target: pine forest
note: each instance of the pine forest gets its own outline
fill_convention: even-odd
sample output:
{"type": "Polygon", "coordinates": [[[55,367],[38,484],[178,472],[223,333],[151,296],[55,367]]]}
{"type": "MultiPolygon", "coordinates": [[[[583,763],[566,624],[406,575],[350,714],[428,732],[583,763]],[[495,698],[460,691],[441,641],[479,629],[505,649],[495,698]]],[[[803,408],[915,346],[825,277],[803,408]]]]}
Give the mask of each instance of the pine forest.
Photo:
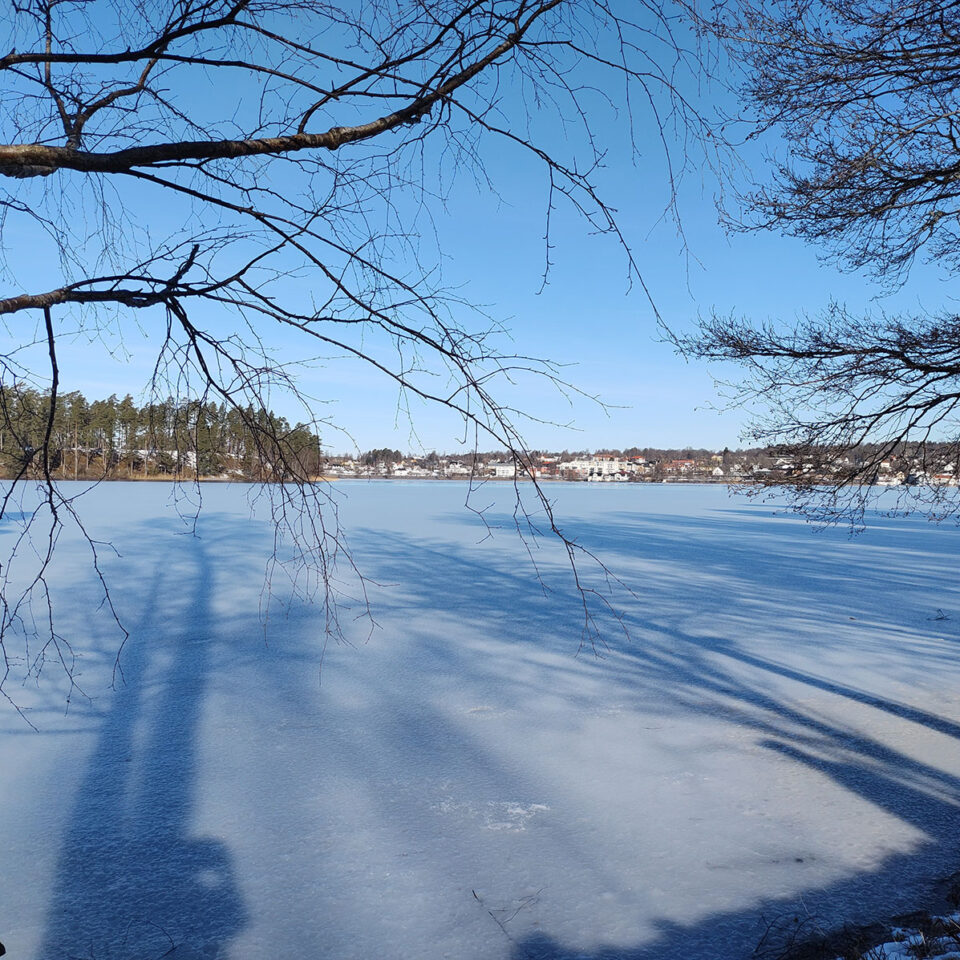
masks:
{"type": "Polygon", "coordinates": [[[320,464],[320,441],[315,431],[302,423],[291,425],[286,419],[260,407],[233,407],[199,399],[177,400],[172,397],[138,406],[131,395],[89,401],[79,391],[57,395],[51,416],[51,393],[17,385],[0,388],[0,470],[5,478],[49,475],[58,479],[228,478],[261,481],[301,482],[317,476],[320,464]]]}

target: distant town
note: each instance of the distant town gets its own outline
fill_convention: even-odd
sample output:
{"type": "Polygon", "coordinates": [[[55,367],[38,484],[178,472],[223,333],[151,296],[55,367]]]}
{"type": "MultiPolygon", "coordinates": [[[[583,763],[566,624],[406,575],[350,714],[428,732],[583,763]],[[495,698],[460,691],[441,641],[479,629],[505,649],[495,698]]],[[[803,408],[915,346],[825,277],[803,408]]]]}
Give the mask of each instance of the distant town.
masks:
{"type": "MultiPolygon", "coordinates": [[[[332,478],[448,479],[478,478],[507,481],[529,479],[607,483],[652,482],[736,483],[789,481],[802,474],[808,481],[811,476],[826,480],[833,476],[854,472],[876,449],[864,447],[863,456],[839,456],[817,465],[802,462],[795,456],[764,448],[713,451],[706,449],[661,449],[633,447],[625,450],[530,452],[521,463],[502,452],[478,453],[456,456],[431,453],[425,456],[402,455],[399,450],[377,449],[358,456],[325,456],[323,473],[332,478]]],[[[944,444],[942,457],[937,461],[937,445],[928,445],[914,455],[905,454],[877,460],[873,482],[888,485],[931,483],[957,486],[959,473],[944,444]]]]}

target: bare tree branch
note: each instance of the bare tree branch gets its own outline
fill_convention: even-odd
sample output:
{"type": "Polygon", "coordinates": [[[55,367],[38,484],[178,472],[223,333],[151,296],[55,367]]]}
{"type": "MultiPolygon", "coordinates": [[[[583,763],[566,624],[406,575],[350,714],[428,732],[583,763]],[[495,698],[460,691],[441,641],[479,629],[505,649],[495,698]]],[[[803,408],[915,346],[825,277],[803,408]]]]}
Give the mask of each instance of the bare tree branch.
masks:
{"type": "MultiPolygon", "coordinates": [[[[700,28],[720,40],[738,79],[743,115],[725,118],[727,137],[734,129],[771,144],[771,160],[752,175],[729,222],[737,229],[781,231],[815,243],[831,260],[872,274],[885,286],[901,285],[918,257],[932,259],[951,277],[960,263],[960,144],[958,140],[960,57],[960,4],[834,0],[803,4],[738,2],[695,15],[700,28]]],[[[717,314],[703,320],[697,332],[672,338],[686,356],[737,363],[745,379],[729,385],[733,402],[758,412],[747,436],[772,447],[791,465],[787,475],[797,506],[818,520],[861,522],[866,508],[880,499],[886,509],[924,509],[933,519],[960,518],[960,502],[954,484],[960,470],[960,321],[952,308],[889,318],[875,309],[862,315],[835,304],[821,315],[761,324],[717,314]],[[881,489],[876,483],[898,484],[896,494],[881,489]]]]}
{"type": "MultiPolygon", "coordinates": [[[[433,216],[450,198],[450,183],[465,175],[494,190],[484,164],[494,151],[513,150],[540,163],[550,184],[546,215],[562,202],[623,251],[626,281],[643,281],[614,212],[595,182],[608,146],[601,130],[614,125],[635,148],[634,104],[649,104],[657,141],[664,150],[679,129],[702,135],[704,126],[684,88],[698,57],[674,36],[674,0],[387,0],[339,5],[321,0],[210,0],[60,3],[20,0],[8,15],[10,38],[0,43],[0,196],[0,311],[14,346],[0,358],[0,427],[11,436],[11,483],[0,516],[12,516],[26,482],[37,481],[41,497],[24,513],[11,564],[5,565],[0,647],[29,633],[24,613],[45,610],[46,635],[72,677],[68,645],[58,637],[45,579],[63,525],[82,523],[52,452],[71,374],[62,345],[68,331],[143,330],[155,349],[154,377],[146,389],[163,416],[183,419],[172,433],[198,451],[208,404],[215,404],[244,431],[254,472],[268,487],[278,538],[294,550],[294,565],[267,571],[327,600],[328,627],[336,630],[337,563],[352,568],[332,491],[318,477],[317,454],[306,460],[299,442],[330,427],[298,384],[298,376],[317,356],[356,358],[408,396],[455,413],[467,433],[508,451],[521,478],[535,479],[520,428],[530,419],[501,395],[519,376],[534,375],[569,395],[558,366],[504,347],[501,327],[445,283],[433,216]],[[41,278],[12,237],[24,235],[57,251],[41,278]],[[304,413],[298,432],[268,414],[279,390],[304,413]],[[43,415],[41,434],[16,419],[25,407],[43,415]],[[50,548],[31,555],[28,546],[43,530],[50,548]],[[49,363],[32,361],[44,347],[49,363]]],[[[577,564],[590,556],[564,535],[543,492],[533,483],[529,506],[518,505],[517,528],[527,539],[549,534],[562,544],[583,603],[584,643],[599,641],[599,617],[612,611],[604,588],[595,588],[577,564]]],[[[694,160],[671,160],[663,208],[672,209],[676,179],[694,160]]],[[[169,451],[182,476],[188,450],[169,451]]],[[[365,585],[361,574],[351,595],[364,605],[365,585]]],[[[197,456],[194,481],[204,474],[197,456]]]]}

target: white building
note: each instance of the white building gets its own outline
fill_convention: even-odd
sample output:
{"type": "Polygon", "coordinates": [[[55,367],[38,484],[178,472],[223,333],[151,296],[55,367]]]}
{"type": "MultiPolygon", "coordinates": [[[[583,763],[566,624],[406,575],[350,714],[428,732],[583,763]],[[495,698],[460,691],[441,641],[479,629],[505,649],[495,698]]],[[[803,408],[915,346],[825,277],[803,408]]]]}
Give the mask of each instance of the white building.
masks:
{"type": "Polygon", "coordinates": [[[498,479],[514,479],[518,474],[516,463],[510,462],[493,461],[487,464],[487,469],[489,474],[498,479]]]}

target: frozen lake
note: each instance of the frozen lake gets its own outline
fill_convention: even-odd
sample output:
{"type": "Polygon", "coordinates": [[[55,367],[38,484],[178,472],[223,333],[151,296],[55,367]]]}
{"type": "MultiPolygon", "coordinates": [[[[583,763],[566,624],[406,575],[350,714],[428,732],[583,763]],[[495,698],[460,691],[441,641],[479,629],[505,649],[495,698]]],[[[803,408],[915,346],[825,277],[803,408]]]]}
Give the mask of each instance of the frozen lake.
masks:
{"type": "Polygon", "coordinates": [[[126,683],[109,688],[118,637],[101,613],[80,544],[64,537],[54,576],[63,632],[77,642],[79,686],[67,712],[56,674],[8,690],[38,729],[34,732],[8,707],[0,711],[0,936],[12,960],[151,960],[155,958],[391,958],[471,960],[735,960],[749,956],[767,928],[866,920],[919,906],[933,880],[960,868],[960,531],[914,519],[878,519],[856,540],[840,529],[817,534],[801,521],[715,487],[550,485],[564,529],[600,555],[638,596],[618,595],[630,639],[611,628],[603,657],[581,651],[578,600],[564,577],[562,552],[548,544],[536,554],[545,581],[562,588],[544,596],[523,546],[510,530],[510,490],[487,485],[476,497],[495,529],[489,539],[458,484],[343,483],[341,511],[356,561],[368,578],[377,629],[344,616],[345,642],[324,645],[321,611],[278,594],[265,635],[258,614],[272,528],[261,510],[252,520],[243,487],[206,486],[197,537],[188,536],[161,485],[105,484],[81,506],[93,536],[113,543],[122,556],[103,559],[118,610],[131,635],[122,657],[126,683]]]}

